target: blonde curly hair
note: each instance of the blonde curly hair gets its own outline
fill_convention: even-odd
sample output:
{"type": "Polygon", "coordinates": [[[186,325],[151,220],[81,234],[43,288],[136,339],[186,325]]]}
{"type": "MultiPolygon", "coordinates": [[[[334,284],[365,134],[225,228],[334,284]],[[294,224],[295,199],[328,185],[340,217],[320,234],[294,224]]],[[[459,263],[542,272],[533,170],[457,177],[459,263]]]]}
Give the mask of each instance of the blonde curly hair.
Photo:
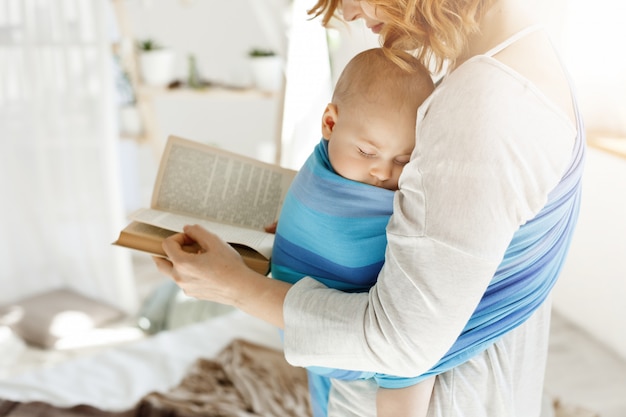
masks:
{"type": "MultiPolygon", "coordinates": [[[[479,30],[479,22],[484,12],[496,0],[354,0],[364,1],[375,7],[378,14],[384,17],[386,23],[380,33],[381,45],[391,59],[403,67],[403,56],[410,53],[418,58],[422,64],[438,72],[448,63],[453,64],[467,46],[469,36],[479,30]]],[[[341,6],[341,0],[319,0],[308,12],[313,18],[321,16],[323,25],[327,26],[341,6]]]]}

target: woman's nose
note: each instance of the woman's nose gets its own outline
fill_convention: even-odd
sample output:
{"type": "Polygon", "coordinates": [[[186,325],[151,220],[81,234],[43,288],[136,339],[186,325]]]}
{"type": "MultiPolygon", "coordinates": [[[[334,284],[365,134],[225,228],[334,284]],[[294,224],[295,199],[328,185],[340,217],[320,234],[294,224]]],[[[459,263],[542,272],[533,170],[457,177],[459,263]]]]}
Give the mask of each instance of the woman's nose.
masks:
{"type": "Polygon", "coordinates": [[[341,8],[343,19],[348,22],[356,20],[361,17],[362,10],[358,0],[343,0],[341,3],[341,8]]]}

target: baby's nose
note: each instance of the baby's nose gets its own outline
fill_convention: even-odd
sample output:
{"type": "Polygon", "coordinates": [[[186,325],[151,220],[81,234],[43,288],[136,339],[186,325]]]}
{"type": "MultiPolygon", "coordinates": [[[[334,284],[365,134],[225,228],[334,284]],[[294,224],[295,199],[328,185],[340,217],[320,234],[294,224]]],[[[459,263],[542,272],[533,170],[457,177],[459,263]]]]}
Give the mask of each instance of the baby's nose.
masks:
{"type": "Polygon", "coordinates": [[[375,177],[380,181],[385,181],[391,178],[393,171],[393,167],[391,163],[381,162],[374,165],[370,170],[370,174],[375,177]]]}

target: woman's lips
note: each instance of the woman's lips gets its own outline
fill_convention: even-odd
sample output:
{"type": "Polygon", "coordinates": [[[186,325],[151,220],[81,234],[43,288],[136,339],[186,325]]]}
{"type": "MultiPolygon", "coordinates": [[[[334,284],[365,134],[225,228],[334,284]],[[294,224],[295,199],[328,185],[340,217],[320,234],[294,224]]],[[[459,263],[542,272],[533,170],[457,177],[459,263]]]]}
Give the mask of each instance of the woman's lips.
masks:
{"type": "Polygon", "coordinates": [[[375,25],[368,28],[373,32],[373,33],[378,34],[381,30],[383,26],[383,23],[379,23],[375,25]]]}

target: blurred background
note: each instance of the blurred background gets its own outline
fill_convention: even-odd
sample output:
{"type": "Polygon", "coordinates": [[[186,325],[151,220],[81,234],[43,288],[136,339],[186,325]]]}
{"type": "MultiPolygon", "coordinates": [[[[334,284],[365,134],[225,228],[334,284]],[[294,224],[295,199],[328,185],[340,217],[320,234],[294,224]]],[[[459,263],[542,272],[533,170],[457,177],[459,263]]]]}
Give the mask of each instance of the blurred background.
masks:
{"type": "MultiPolygon", "coordinates": [[[[170,133],[297,169],[320,137],[319,118],[342,66],[358,51],[378,45],[377,39],[358,22],[326,29],[305,14],[314,1],[284,0],[39,0],[0,0],[0,194],[3,202],[0,206],[0,306],[59,287],[68,287],[134,315],[158,278],[145,287],[143,270],[155,273],[147,258],[110,245],[134,209],[148,206],[162,147],[170,133]],[[157,60],[157,73],[149,73],[151,62],[157,60]],[[257,73],[260,60],[268,73],[257,73]]],[[[618,361],[626,361],[626,257],[626,85],[626,56],[621,42],[626,38],[626,3],[616,0],[536,0],[525,2],[530,12],[540,14],[560,51],[575,84],[586,125],[589,148],[583,207],[572,251],[554,295],[554,311],[598,343],[618,361]]]]}

